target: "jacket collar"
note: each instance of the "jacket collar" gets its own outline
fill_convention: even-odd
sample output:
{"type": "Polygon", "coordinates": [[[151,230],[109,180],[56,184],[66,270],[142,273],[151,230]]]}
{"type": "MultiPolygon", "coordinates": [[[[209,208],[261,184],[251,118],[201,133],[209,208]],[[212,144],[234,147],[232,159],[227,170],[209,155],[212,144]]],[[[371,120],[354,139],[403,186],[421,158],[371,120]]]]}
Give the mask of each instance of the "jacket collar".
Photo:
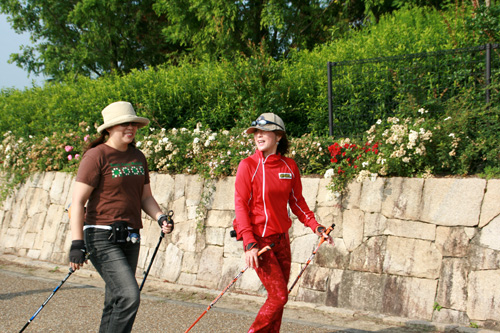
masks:
{"type": "Polygon", "coordinates": [[[263,154],[260,150],[256,149],[256,151],[254,155],[255,156],[260,160],[262,160],[266,163],[277,161],[281,160],[281,156],[280,153],[272,154],[267,156],[267,158],[265,158],[263,154]]]}

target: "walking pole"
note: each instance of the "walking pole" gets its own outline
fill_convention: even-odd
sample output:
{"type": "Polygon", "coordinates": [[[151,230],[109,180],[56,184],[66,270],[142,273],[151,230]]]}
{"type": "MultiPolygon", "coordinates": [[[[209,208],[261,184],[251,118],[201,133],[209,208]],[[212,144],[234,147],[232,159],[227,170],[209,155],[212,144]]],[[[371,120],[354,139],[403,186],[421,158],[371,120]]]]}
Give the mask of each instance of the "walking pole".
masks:
{"type": "MultiPolygon", "coordinates": [[[[162,230],[158,241],[158,242],[154,251],[150,262],[146,271],[143,272],[143,279],[139,289],[141,292],[147,277],[152,266],[154,260],[159,248],[160,245],[165,235],[162,230]]],[[[170,224],[171,220],[173,225],[172,217],[174,214],[172,210],[170,210],[167,216],[169,225],[170,224]]]]}
{"type": "MultiPolygon", "coordinates": [[[[196,324],[215,304],[223,295],[237,280],[248,268],[250,266],[247,266],[239,272],[231,282],[225,288],[210,304],[207,308],[185,332],[186,333],[190,331],[196,324]]],[[[271,249],[274,245],[274,243],[269,245],[268,245],[263,248],[258,252],[258,256],[271,249]]]]}
{"type": "Polygon", "coordinates": [[[70,276],[74,271],[70,266],[68,274],[66,276],[53,291],[50,295],[45,301],[23,327],[19,332],[20,333],[24,331],[27,327],[35,318],[42,309],[49,301],[60,288],[70,276]]]}
{"type": "MultiPolygon", "coordinates": [[[[322,243],[327,239],[323,237],[321,237],[321,240],[320,240],[318,245],[309,258],[299,274],[289,289],[288,293],[289,291],[289,294],[309,264],[311,262],[322,243]]],[[[332,224],[325,232],[327,235],[332,231],[335,226],[335,224],[332,224]]]]}

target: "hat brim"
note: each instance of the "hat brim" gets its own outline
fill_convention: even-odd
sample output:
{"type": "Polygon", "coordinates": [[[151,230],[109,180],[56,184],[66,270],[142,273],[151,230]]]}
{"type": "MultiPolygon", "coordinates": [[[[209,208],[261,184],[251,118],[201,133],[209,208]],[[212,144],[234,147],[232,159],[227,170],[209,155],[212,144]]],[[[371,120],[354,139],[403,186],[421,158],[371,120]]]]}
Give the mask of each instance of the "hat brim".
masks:
{"type": "Polygon", "coordinates": [[[246,131],[247,134],[251,134],[257,131],[257,130],[270,131],[283,131],[283,129],[276,125],[272,124],[267,124],[263,126],[255,126],[249,127],[246,131]]]}
{"type": "Polygon", "coordinates": [[[150,120],[146,118],[128,115],[124,116],[113,119],[113,121],[106,123],[98,127],[97,131],[100,133],[104,130],[111,127],[124,123],[133,122],[135,122],[139,124],[138,128],[141,128],[149,124],[150,120]]]}

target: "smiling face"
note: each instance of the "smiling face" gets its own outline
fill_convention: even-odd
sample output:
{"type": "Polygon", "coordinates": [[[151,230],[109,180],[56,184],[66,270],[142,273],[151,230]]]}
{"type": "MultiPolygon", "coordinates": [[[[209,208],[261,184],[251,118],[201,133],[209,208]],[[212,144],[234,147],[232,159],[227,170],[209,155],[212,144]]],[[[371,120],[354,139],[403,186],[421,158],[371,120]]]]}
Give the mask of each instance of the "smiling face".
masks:
{"type": "Polygon", "coordinates": [[[122,151],[127,150],[128,145],[134,140],[138,127],[138,123],[127,123],[123,124],[117,125],[107,129],[109,133],[109,138],[107,143],[114,148],[122,151]]]}
{"type": "Polygon", "coordinates": [[[263,153],[264,157],[266,157],[271,154],[275,154],[277,150],[277,145],[281,137],[281,136],[272,131],[258,130],[254,132],[254,139],[257,149],[263,153]]]}

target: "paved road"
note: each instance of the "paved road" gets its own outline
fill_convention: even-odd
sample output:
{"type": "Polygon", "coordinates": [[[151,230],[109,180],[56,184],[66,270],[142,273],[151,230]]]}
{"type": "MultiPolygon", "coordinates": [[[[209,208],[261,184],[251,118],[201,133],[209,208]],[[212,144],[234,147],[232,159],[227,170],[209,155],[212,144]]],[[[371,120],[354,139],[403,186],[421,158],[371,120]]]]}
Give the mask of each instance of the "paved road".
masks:
{"type": "MultiPolygon", "coordinates": [[[[29,325],[25,332],[97,332],[101,313],[104,294],[102,280],[89,270],[74,273],[43,308],[29,325]]],[[[49,269],[46,265],[31,266],[19,265],[0,257],[0,332],[18,332],[45,301],[68,272],[66,268],[53,267],[49,269]]],[[[165,287],[161,282],[148,278],[144,288],[140,307],[134,327],[134,332],[184,332],[208,306],[218,293],[204,293],[199,290],[165,287]]],[[[347,332],[353,333],[370,332],[431,332],[444,331],[443,326],[439,330],[431,323],[408,327],[403,323],[395,323],[382,318],[376,319],[350,315],[342,316],[337,313],[328,313],[302,306],[287,305],[281,332],[306,332],[314,333],[347,332]]],[[[255,298],[232,294],[228,291],[214,307],[210,309],[190,332],[246,332],[262,302],[262,298],[255,298]]],[[[458,328],[447,332],[478,332],[458,328]]]]}

